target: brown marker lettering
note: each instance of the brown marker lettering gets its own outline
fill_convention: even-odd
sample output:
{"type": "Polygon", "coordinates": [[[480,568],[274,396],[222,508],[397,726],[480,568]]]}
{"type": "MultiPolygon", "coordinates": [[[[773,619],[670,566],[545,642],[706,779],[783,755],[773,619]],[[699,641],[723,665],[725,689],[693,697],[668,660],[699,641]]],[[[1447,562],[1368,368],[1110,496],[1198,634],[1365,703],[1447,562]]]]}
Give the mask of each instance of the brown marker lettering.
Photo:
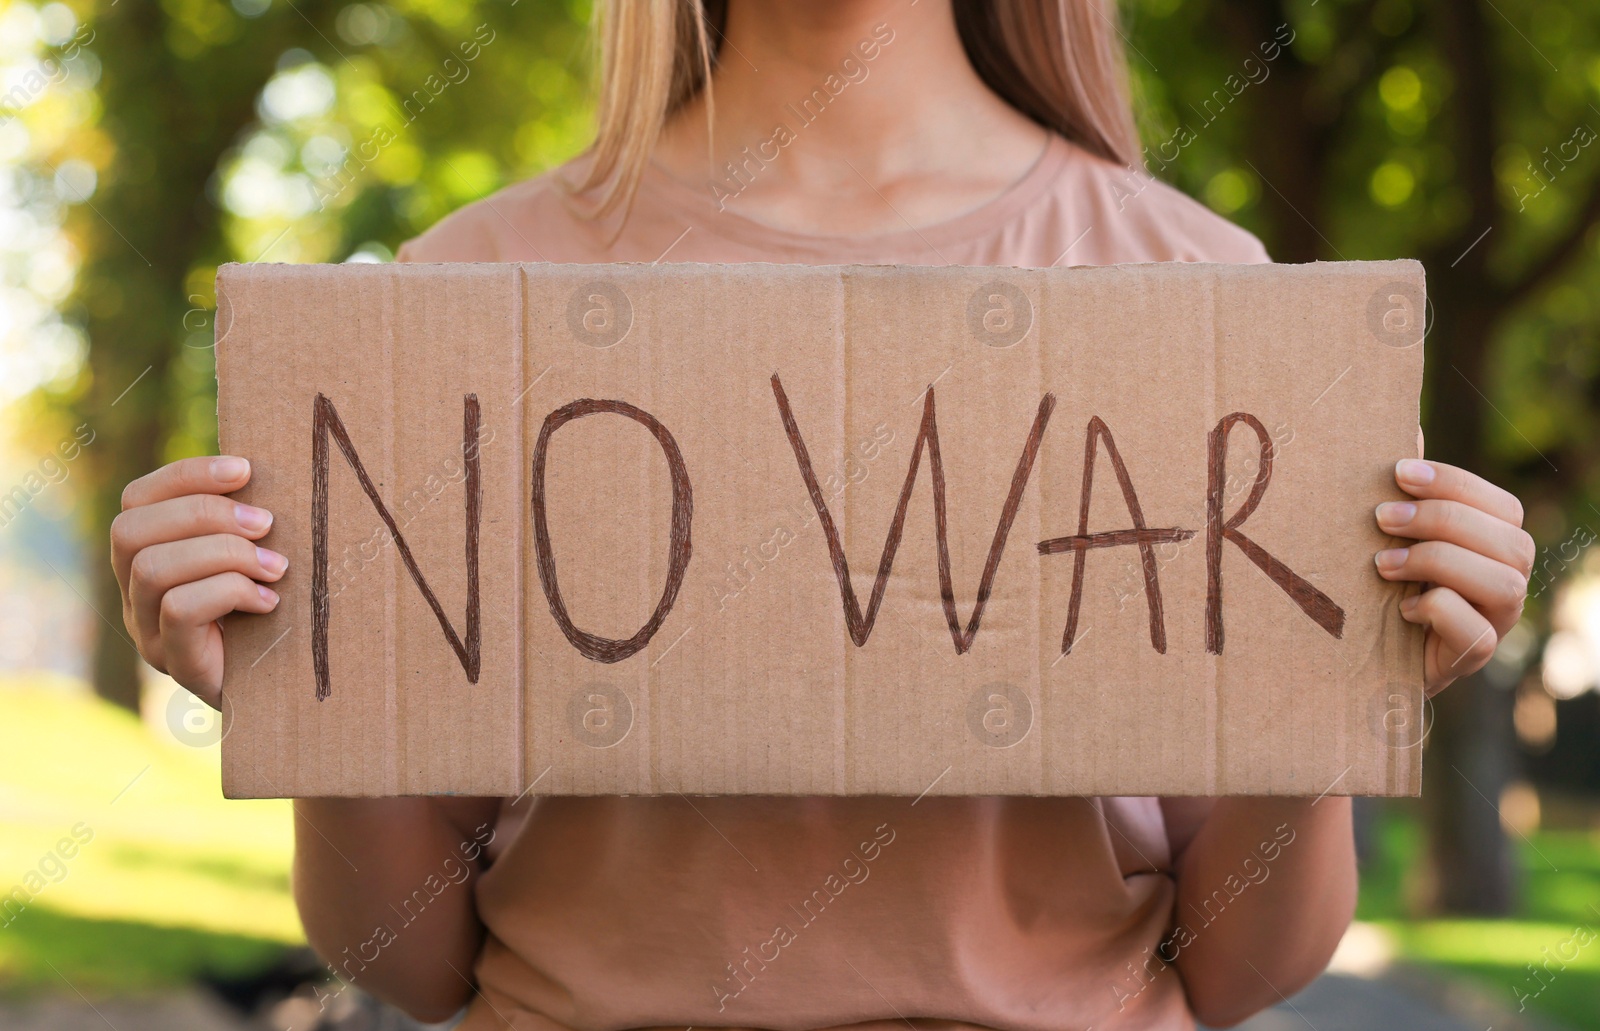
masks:
{"type": "Polygon", "coordinates": [[[480,408],[475,393],[464,397],[463,455],[465,460],[467,601],[465,642],[460,638],[426,580],[394,518],[370,478],[332,401],[319,392],[314,400],[312,454],[312,540],[313,562],[312,599],[312,647],[317,699],[324,700],[331,695],[331,675],[328,650],[331,603],[328,586],[329,480],[328,440],[331,435],[390,534],[406,568],[432,610],[471,683],[477,683],[481,666],[480,643],[479,544],[482,502],[482,490],[479,448],[480,408]]]}
{"type": "Polygon", "coordinates": [[[686,465],[676,441],[662,423],[649,413],[622,401],[579,399],[549,414],[538,437],[533,462],[532,506],[538,571],[550,611],[567,639],[588,659],[613,664],[634,655],[648,644],[672,608],[683,581],[691,554],[692,492],[686,465]],[[596,414],[615,414],[629,418],[647,428],[660,444],[669,466],[673,500],[668,546],[668,571],[664,590],[650,619],[629,639],[609,639],[577,628],[569,616],[561,596],[546,511],[545,478],[548,444],[554,432],[573,420],[596,414]]]}
{"type": "Polygon", "coordinates": [[[1076,640],[1088,550],[1133,545],[1139,549],[1143,567],[1151,643],[1158,653],[1166,653],[1163,605],[1154,546],[1161,543],[1179,542],[1194,537],[1196,531],[1176,528],[1147,528],[1132,481],[1109,428],[1099,416],[1090,418],[1086,434],[1078,531],[1078,535],[1042,541],[1037,545],[1041,556],[1069,552],[1074,553],[1074,569],[1068,616],[1062,639],[1062,653],[1069,653],[1076,640]],[[1088,525],[1097,443],[1102,437],[1132,523],[1132,529],[1089,534],[1088,525]]]}
{"type": "Polygon", "coordinates": [[[1274,446],[1263,424],[1253,415],[1237,411],[1223,418],[1209,435],[1207,518],[1207,565],[1206,648],[1209,653],[1222,654],[1224,643],[1222,612],[1222,541],[1231,541],[1311,618],[1334,638],[1342,638],[1345,612],[1330,598],[1238,530],[1258,506],[1271,479],[1274,446]],[[1228,433],[1239,422],[1251,427],[1260,442],[1260,458],[1250,495],[1235,514],[1223,521],[1228,433]]]}
{"type": "Polygon", "coordinates": [[[925,394],[924,411],[905,480],[881,556],[873,589],[864,614],[854,591],[843,546],[778,374],[770,378],[781,419],[824,533],[841,593],[848,630],[855,645],[864,646],[871,634],[904,529],[905,518],[925,447],[928,451],[931,470],[939,576],[943,608],[958,655],[969,651],[978,631],[1006,543],[1055,402],[1053,394],[1044,394],[1015,470],[981,577],[974,607],[965,630],[961,627],[954,596],[948,541],[944,475],[936,426],[934,389],[930,386],[925,394]]]}

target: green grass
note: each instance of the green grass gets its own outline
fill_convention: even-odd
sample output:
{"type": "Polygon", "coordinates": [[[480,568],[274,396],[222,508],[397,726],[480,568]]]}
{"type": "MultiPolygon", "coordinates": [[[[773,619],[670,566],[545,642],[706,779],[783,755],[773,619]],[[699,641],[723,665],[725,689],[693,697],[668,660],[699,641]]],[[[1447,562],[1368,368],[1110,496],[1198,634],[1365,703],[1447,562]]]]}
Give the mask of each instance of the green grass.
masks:
{"type": "Polygon", "coordinates": [[[0,701],[6,718],[0,726],[0,901],[17,886],[39,888],[24,910],[0,917],[0,992],[69,991],[67,984],[88,995],[139,993],[180,984],[201,973],[240,973],[269,964],[285,947],[304,940],[287,886],[293,831],[289,806],[283,801],[228,801],[220,795],[218,746],[195,748],[165,740],[134,716],[99,702],[73,682],[37,677],[0,679],[0,701]],[[59,844],[75,828],[90,839],[75,851],[59,844]]]}
{"type": "Polygon", "coordinates": [[[1485,993],[1515,1012],[1519,1004],[1519,990],[1529,995],[1528,1010],[1574,1029],[1600,1029],[1600,908],[1600,834],[1578,831],[1539,831],[1526,843],[1513,838],[1524,877],[1521,909],[1512,919],[1414,919],[1409,899],[1414,892],[1411,872],[1421,868],[1422,834],[1411,814],[1391,808],[1378,822],[1376,857],[1364,872],[1358,918],[1376,923],[1392,935],[1399,959],[1470,978],[1485,993]],[[1561,969],[1561,947],[1581,928],[1595,939],[1580,948],[1581,937],[1565,947],[1566,965],[1561,969]],[[1539,972],[1542,982],[1527,968],[1531,963],[1539,972]],[[1547,975],[1543,963],[1552,956],[1547,975]]]}
{"type": "MultiPolygon", "coordinates": [[[[227,801],[220,796],[218,746],[195,748],[169,742],[131,715],[93,700],[79,683],[32,677],[0,679],[0,701],[6,718],[0,726],[0,902],[80,822],[94,835],[19,916],[0,927],[0,992],[70,992],[69,985],[90,996],[140,994],[177,986],[200,974],[243,974],[270,963],[284,947],[304,941],[287,887],[293,828],[287,802],[227,801]]],[[[1599,929],[1600,835],[1546,830],[1518,848],[1525,875],[1523,911],[1511,920],[1415,919],[1408,903],[1422,848],[1421,831],[1409,810],[1391,805],[1378,823],[1376,857],[1365,871],[1358,918],[1378,924],[1392,936],[1399,959],[1470,978],[1514,1011],[1514,986],[1530,987],[1528,963],[1538,964],[1578,927],[1599,929]]],[[[1575,1029],[1600,1028],[1600,942],[1597,937],[1532,1000],[1531,1009],[1575,1029]]]]}
{"type": "Polygon", "coordinates": [[[0,969],[4,969],[7,994],[15,995],[35,991],[72,995],[74,988],[90,997],[137,996],[182,986],[201,973],[222,976],[247,974],[270,965],[282,953],[283,943],[258,937],[124,920],[98,919],[67,914],[40,906],[31,908],[0,935],[0,969]]]}

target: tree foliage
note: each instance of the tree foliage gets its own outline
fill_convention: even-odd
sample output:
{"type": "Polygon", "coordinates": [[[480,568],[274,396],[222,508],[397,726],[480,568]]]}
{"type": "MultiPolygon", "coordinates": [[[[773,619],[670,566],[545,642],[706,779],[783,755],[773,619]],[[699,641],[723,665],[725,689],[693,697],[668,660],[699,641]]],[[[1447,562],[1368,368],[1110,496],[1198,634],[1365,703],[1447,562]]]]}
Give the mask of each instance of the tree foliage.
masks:
{"type": "MultiPolygon", "coordinates": [[[[214,447],[213,286],[216,266],[223,261],[323,261],[388,257],[390,248],[459,205],[570,156],[581,144],[587,120],[585,10],[558,0],[405,0],[389,5],[328,0],[77,0],[53,6],[84,39],[76,74],[92,81],[91,102],[64,124],[47,118],[48,103],[24,108],[31,141],[27,165],[45,182],[67,161],[93,169],[92,195],[75,196],[64,226],[78,260],[75,289],[62,308],[90,342],[82,372],[51,398],[72,420],[96,429],[83,522],[87,541],[104,542],[125,482],[174,457],[214,447]]],[[[91,600],[103,619],[93,674],[101,694],[131,707],[137,702],[137,655],[115,625],[121,603],[110,571],[99,564],[91,600]]]]}
{"type": "MultiPolygon", "coordinates": [[[[1541,0],[1138,0],[1130,4],[1132,65],[1147,102],[1147,138],[1186,140],[1164,174],[1261,235],[1278,261],[1418,257],[1426,264],[1430,301],[1424,422],[1429,456],[1467,467],[1501,483],[1525,498],[1528,528],[1543,547],[1537,586],[1571,567],[1563,542],[1594,540],[1596,486],[1595,401],[1600,398],[1600,351],[1595,344],[1600,206],[1600,8],[1541,0]]],[[[1515,904],[1514,866],[1495,803],[1514,773],[1510,690],[1521,676],[1514,648],[1509,658],[1441,695],[1425,768],[1424,798],[1432,820],[1436,904],[1457,911],[1505,912],[1515,904]]],[[[1530,612],[1537,621],[1545,597],[1535,597],[1530,612]]]]}

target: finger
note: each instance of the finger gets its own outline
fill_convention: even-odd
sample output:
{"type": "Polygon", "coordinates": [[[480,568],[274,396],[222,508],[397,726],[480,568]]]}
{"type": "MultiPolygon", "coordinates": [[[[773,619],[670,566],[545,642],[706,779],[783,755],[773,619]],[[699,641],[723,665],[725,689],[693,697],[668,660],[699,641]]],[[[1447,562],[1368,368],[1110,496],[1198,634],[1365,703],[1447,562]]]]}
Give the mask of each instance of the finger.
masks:
{"type": "Polygon", "coordinates": [[[1391,581],[1417,581],[1428,582],[1452,589],[1499,623],[1519,617],[1527,586],[1527,579],[1510,566],[1456,545],[1440,541],[1424,541],[1406,548],[1390,549],[1378,552],[1375,559],[1380,575],[1391,581]]]}
{"type": "Polygon", "coordinates": [[[1376,517],[1379,527],[1392,535],[1419,540],[1439,540],[1458,545],[1510,566],[1525,576],[1531,572],[1536,555],[1536,545],[1527,532],[1478,508],[1457,501],[1439,500],[1420,500],[1413,502],[1387,502],[1377,506],[1376,517]]]}
{"type": "Polygon", "coordinates": [[[267,613],[277,606],[278,596],[270,589],[237,572],[225,572],[178,586],[165,593],[160,604],[159,628],[164,648],[166,672],[182,685],[213,706],[221,687],[223,654],[221,632],[216,620],[233,611],[267,613]]]}
{"type": "Polygon", "coordinates": [[[225,533],[239,535],[252,540],[262,537],[270,529],[273,517],[270,511],[239,503],[218,495],[194,494],[166,500],[124,511],[113,519],[111,527],[111,546],[114,569],[126,595],[133,559],[139,552],[151,546],[210,534],[225,533]]]}
{"type": "Polygon", "coordinates": [[[1431,632],[1428,643],[1426,680],[1430,695],[1456,678],[1475,672],[1488,662],[1498,643],[1498,636],[1493,625],[1461,595],[1447,587],[1437,587],[1404,600],[1400,607],[1404,619],[1428,627],[1431,632]]]}
{"type": "Polygon", "coordinates": [[[206,456],[184,459],[170,463],[129,483],[122,494],[122,506],[124,510],[191,494],[224,494],[239,489],[249,480],[250,468],[246,459],[230,456],[206,456]]]}
{"type": "Polygon", "coordinates": [[[160,600],[170,589],[223,572],[236,571],[255,580],[277,581],[287,568],[287,559],[236,534],[222,533],[153,545],[142,550],[135,556],[130,568],[129,595],[142,639],[159,632],[160,600]]]}
{"type": "Polygon", "coordinates": [[[1522,523],[1523,511],[1520,501],[1509,492],[1476,475],[1454,466],[1420,459],[1403,459],[1396,464],[1395,479],[1399,486],[1414,497],[1457,501],[1471,506],[1519,527],[1522,523]]]}

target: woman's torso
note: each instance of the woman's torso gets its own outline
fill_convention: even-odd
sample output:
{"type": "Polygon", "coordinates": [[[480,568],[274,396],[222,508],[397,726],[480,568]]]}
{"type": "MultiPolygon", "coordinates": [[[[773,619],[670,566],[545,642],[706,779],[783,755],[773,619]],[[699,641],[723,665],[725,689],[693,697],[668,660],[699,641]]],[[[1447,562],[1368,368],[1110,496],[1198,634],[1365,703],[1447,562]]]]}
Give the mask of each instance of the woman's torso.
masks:
{"type": "MultiPolygon", "coordinates": [[[[1152,957],[1173,918],[1174,856],[1204,813],[1205,803],[1132,798],[866,797],[848,798],[670,797],[532,798],[505,809],[494,861],[477,885],[477,905],[489,933],[476,970],[479,987],[463,1029],[783,1028],[887,1028],[911,1017],[921,1028],[1085,1029],[1193,1027],[1177,974],[1152,957]]],[[[1001,196],[945,222],[866,237],[821,237],[773,229],[739,215],[725,183],[688,186],[651,167],[625,224],[585,221],[552,176],[529,180],[461,210],[402,248],[402,261],[678,261],[1051,266],[1180,260],[1246,263],[1269,260],[1257,240],[1168,187],[1101,161],[1054,136],[1033,168],[1001,196]]]]}

